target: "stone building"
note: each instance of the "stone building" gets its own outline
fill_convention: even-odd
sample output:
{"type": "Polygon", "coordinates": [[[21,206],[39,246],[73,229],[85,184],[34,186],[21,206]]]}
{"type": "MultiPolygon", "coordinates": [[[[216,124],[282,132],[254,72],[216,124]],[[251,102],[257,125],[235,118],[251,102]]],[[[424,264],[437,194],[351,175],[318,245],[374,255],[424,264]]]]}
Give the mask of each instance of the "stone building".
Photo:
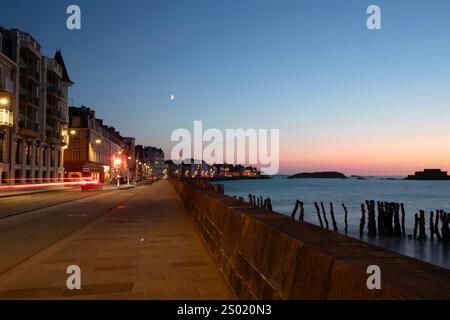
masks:
{"type": "Polygon", "coordinates": [[[125,149],[126,144],[123,138],[115,128],[105,125],[102,119],[98,119],[94,110],[81,105],[81,107],[69,107],[69,128],[70,142],[69,146],[65,151],[65,161],[64,163],[66,179],[93,178],[91,179],[109,182],[118,178],[125,180],[129,179],[128,162],[128,155],[125,149]]]}
{"type": "Polygon", "coordinates": [[[2,78],[5,82],[4,86],[9,88],[11,96],[11,101],[8,112],[1,111],[3,121],[7,117],[11,119],[8,129],[4,130],[5,125],[2,125],[2,149],[3,156],[1,168],[2,182],[15,183],[30,183],[54,181],[62,178],[64,174],[63,163],[63,151],[67,148],[68,140],[68,117],[67,110],[68,90],[73,84],[68,74],[61,51],[57,51],[53,58],[46,57],[41,54],[41,46],[30,34],[16,29],[8,29],[0,28],[0,37],[2,57],[2,78]],[[7,59],[11,62],[9,67],[4,67],[7,59]]]}

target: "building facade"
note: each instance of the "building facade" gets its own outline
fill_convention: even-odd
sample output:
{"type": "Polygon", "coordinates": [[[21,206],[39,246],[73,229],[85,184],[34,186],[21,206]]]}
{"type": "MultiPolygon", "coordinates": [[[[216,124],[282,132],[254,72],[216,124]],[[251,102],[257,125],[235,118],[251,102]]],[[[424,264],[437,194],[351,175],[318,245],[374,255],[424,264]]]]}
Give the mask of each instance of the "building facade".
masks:
{"type": "Polygon", "coordinates": [[[70,141],[69,146],[65,151],[65,159],[64,163],[65,171],[65,178],[70,180],[84,178],[90,178],[104,182],[109,182],[117,179],[126,180],[130,179],[128,168],[128,154],[126,151],[126,144],[123,138],[114,128],[104,124],[102,119],[97,119],[95,111],[82,105],[81,107],[69,107],[69,131],[70,141]]]}
{"type": "MultiPolygon", "coordinates": [[[[9,107],[9,116],[12,123],[7,130],[3,130],[3,139],[8,141],[2,143],[4,156],[2,161],[2,183],[30,183],[56,181],[63,178],[64,173],[63,164],[63,153],[68,143],[68,119],[67,110],[68,90],[73,84],[68,74],[61,52],[57,51],[53,58],[46,57],[41,54],[41,45],[29,34],[16,29],[8,29],[0,28],[0,34],[2,58],[2,78],[5,82],[5,86],[11,89],[11,103],[9,107]],[[5,56],[15,64],[10,68],[5,68],[5,56]]],[[[2,110],[3,120],[7,117],[2,110]]]]}
{"type": "Polygon", "coordinates": [[[152,177],[161,178],[164,176],[165,163],[164,162],[164,152],[159,148],[153,147],[149,146],[151,147],[145,147],[144,150],[144,156],[146,159],[150,168],[151,173],[152,177]]]}

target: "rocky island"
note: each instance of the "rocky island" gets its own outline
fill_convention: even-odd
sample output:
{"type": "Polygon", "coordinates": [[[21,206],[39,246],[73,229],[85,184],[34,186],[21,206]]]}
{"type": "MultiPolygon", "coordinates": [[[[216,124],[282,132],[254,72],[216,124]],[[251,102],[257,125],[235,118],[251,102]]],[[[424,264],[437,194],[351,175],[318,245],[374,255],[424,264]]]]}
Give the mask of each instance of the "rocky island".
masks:
{"type": "Polygon", "coordinates": [[[308,179],[312,178],[333,179],[344,179],[348,178],[342,173],[333,171],[331,172],[324,172],[304,173],[300,173],[289,176],[288,179],[308,179]]]}

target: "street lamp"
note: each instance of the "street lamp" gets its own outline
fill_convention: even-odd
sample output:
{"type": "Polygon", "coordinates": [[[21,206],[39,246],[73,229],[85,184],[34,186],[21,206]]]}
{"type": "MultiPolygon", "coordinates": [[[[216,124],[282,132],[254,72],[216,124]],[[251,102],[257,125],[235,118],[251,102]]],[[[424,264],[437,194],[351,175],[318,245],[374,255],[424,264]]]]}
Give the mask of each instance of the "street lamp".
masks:
{"type": "Polygon", "coordinates": [[[113,163],[114,161],[114,166],[116,170],[117,187],[120,188],[119,171],[120,167],[122,163],[122,159],[120,157],[116,157],[115,153],[114,156],[114,158],[113,163]]]}

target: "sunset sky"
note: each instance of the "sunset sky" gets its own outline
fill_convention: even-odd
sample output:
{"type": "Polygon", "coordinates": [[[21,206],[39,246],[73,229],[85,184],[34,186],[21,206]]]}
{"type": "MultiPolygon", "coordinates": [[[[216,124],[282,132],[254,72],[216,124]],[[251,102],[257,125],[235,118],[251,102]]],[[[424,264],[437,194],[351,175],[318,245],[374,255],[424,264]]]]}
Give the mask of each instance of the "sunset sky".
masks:
{"type": "Polygon", "coordinates": [[[337,170],[349,174],[374,175],[403,175],[429,167],[437,167],[450,171],[450,0],[421,1],[245,0],[209,0],[49,1],[16,0],[1,8],[0,25],[30,32],[41,44],[46,55],[53,55],[56,48],[61,48],[72,79],[76,84],[70,92],[76,106],[83,104],[94,108],[99,116],[126,136],[135,136],[140,144],[160,146],[170,155],[170,135],[175,128],[193,129],[193,120],[202,120],[206,128],[280,128],[281,150],[281,173],[309,171],[337,170]],[[82,31],[70,31],[65,28],[66,9],[69,4],[78,4],[82,11],[82,31]],[[371,31],[366,28],[366,10],[369,4],[378,4],[382,11],[382,30],[371,31]]]}

